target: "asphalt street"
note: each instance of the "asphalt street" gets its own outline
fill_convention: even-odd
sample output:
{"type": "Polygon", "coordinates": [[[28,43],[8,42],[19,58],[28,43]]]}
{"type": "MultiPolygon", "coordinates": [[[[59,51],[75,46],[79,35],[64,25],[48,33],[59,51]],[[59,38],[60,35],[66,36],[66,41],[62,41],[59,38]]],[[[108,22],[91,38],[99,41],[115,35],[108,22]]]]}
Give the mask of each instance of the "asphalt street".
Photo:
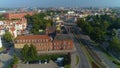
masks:
{"type": "MultiPolygon", "coordinates": [[[[90,65],[88,60],[85,54],[82,49],[81,50],[80,43],[79,42],[73,34],[73,33],[70,32],[69,34],[73,39],[76,49],[76,50],[78,53],[80,57],[78,58],[80,58],[80,62],[81,62],[78,67],[79,68],[90,68],[90,65]]],[[[67,27],[66,26],[66,28],[67,28],[67,27]]],[[[68,29],[69,29],[69,28],[68,27],[68,29]]]]}

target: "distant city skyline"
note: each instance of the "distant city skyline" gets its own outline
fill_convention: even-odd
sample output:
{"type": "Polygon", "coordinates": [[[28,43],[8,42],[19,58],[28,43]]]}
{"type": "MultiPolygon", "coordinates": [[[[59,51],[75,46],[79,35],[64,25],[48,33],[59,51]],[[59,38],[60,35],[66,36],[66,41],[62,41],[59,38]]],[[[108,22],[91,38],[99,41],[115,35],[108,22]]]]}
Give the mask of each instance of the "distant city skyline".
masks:
{"type": "Polygon", "coordinates": [[[9,8],[24,7],[120,7],[120,0],[0,0],[0,8],[9,8]]]}

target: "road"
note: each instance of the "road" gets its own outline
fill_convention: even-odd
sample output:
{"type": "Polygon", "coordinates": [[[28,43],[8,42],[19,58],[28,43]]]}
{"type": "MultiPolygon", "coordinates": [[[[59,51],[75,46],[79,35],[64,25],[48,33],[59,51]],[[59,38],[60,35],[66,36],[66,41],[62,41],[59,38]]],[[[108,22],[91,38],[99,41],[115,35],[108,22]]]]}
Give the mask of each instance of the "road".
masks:
{"type": "Polygon", "coordinates": [[[95,48],[91,46],[93,44],[90,43],[91,39],[87,36],[82,34],[79,27],[75,26],[71,26],[74,27],[71,29],[74,29],[74,35],[76,35],[78,40],[80,40],[80,42],[84,43],[84,45],[87,49],[87,50],[93,59],[95,63],[97,63],[100,67],[105,68],[116,68],[115,64],[112,63],[104,54],[100,49],[95,48]],[[92,48],[91,49],[91,47],[92,47],[92,48]]]}
{"type": "MultiPolygon", "coordinates": [[[[77,39],[74,38],[75,46],[80,57],[80,61],[81,59],[80,63],[81,62],[79,66],[79,68],[90,68],[90,65],[88,60],[85,54],[80,47],[80,44],[77,39]]],[[[73,35],[73,37],[74,37],[74,36],[73,35]]]]}
{"type": "Polygon", "coordinates": [[[0,64],[0,68],[7,68],[7,67],[11,62],[13,57],[14,49],[15,48],[11,47],[7,54],[2,53],[1,55],[0,53],[0,59],[1,63],[0,64]]]}
{"type": "MultiPolygon", "coordinates": [[[[80,43],[79,42],[73,34],[74,33],[69,33],[69,34],[72,38],[74,42],[76,49],[76,50],[78,53],[80,57],[78,58],[80,58],[80,62],[81,62],[78,67],[79,68],[91,68],[88,60],[85,54],[82,49],[81,50],[80,43]]],[[[66,29],[68,29],[67,26],[66,29]]],[[[69,32],[69,31],[68,30],[68,32],[69,32]]]]}

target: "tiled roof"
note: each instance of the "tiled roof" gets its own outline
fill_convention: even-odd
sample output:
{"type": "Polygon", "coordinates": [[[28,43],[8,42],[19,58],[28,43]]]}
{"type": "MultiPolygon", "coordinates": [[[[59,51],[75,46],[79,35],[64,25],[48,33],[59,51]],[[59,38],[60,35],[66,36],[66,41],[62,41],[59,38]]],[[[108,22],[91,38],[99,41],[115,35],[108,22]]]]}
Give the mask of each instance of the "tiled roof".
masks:
{"type": "Polygon", "coordinates": [[[26,35],[24,36],[19,36],[15,39],[18,40],[24,40],[37,39],[50,39],[50,37],[46,35],[26,35]]]}
{"type": "Polygon", "coordinates": [[[15,32],[15,28],[13,27],[9,29],[13,32],[14,30],[15,32]]]}

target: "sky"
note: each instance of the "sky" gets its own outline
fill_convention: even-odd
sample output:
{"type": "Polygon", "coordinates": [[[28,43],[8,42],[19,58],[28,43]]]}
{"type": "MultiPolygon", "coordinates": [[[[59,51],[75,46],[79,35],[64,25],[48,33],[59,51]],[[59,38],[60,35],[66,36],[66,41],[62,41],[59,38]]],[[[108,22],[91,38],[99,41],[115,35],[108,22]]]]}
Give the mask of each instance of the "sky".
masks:
{"type": "Polygon", "coordinates": [[[7,8],[11,7],[15,8],[13,7],[120,7],[120,0],[0,0],[0,8],[8,7],[7,8]]]}

